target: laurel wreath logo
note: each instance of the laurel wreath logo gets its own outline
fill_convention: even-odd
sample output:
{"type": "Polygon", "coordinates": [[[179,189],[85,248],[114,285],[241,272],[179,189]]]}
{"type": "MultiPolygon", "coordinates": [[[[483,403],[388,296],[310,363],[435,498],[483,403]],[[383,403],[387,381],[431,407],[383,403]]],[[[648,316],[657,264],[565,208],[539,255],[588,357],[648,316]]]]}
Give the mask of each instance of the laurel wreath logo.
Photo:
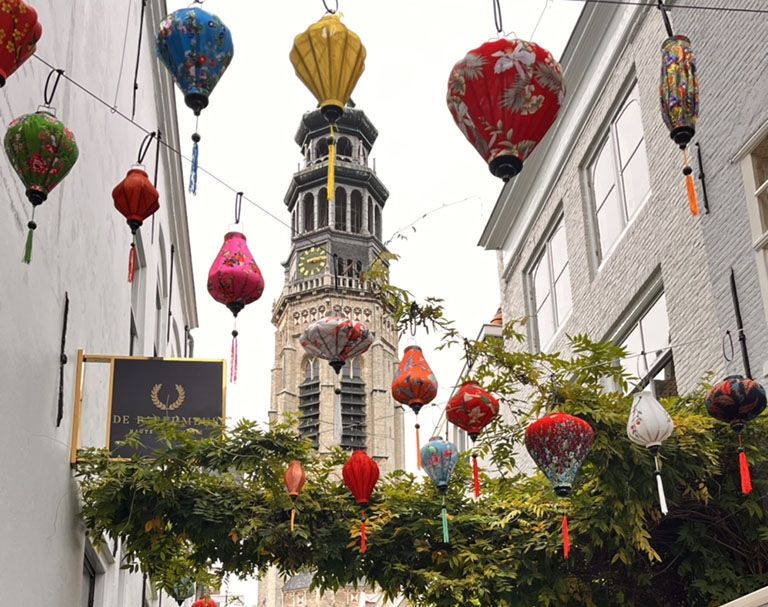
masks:
{"type": "Polygon", "coordinates": [[[175,386],[177,393],[177,399],[170,404],[161,402],[159,395],[160,391],[162,388],[162,384],[155,384],[150,392],[151,402],[159,409],[165,411],[174,411],[180,408],[185,401],[186,395],[183,385],[175,384],[175,386]]]}

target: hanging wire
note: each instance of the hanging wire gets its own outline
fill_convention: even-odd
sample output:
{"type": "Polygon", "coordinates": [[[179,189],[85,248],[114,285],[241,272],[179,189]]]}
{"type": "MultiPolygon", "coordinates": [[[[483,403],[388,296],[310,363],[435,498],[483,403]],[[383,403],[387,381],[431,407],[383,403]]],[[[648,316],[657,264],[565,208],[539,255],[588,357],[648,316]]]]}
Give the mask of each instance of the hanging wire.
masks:
{"type": "MultiPolygon", "coordinates": [[[[725,6],[716,6],[693,4],[682,4],[676,3],[673,8],[675,10],[681,9],[688,10],[703,10],[721,12],[748,13],[749,14],[768,14],[768,9],[725,6]]],[[[641,1],[643,0],[564,0],[567,1],[573,1],[584,2],[590,4],[605,4],[652,7],[657,6],[657,0],[641,1]]]]}
{"type": "Polygon", "coordinates": [[[498,35],[501,35],[503,32],[503,22],[501,8],[500,4],[500,0],[493,0],[493,5],[494,21],[496,30],[498,35]]]}
{"type": "Polygon", "coordinates": [[[144,27],[144,20],[147,0],[141,0],[142,4],[139,23],[139,31],[135,69],[132,96],[132,107],[131,118],[135,118],[138,86],[138,81],[140,62],[142,43],[142,39],[144,27]]]}
{"type": "Polygon", "coordinates": [[[330,8],[327,3],[326,0],[322,0],[324,6],[328,14],[335,14],[338,10],[339,6],[338,5],[338,0],[335,0],[335,8],[333,9],[330,8]]]}
{"type": "Polygon", "coordinates": [[[549,6],[549,0],[544,0],[544,5],[540,14],[530,35],[529,40],[533,40],[538,29],[547,10],[549,6]]]}
{"type": "Polygon", "coordinates": [[[235,218],[235,225],[240,223],[241,210],[242,208],[243,192],[237,192],[235,199],[235,206],[234,210],[235,218]]]}
{"type": "Polygon", "coordinates": [[[133,0],[127,0],[128,8],[126,18],[125,30],[120,64],[114,96],[113,107],[116,108],[117,106],[118,97],[123,73],[124,69],[125,57],[127,46],[127,42],[130,24],[130,18],[132,10],[133,0]]]}

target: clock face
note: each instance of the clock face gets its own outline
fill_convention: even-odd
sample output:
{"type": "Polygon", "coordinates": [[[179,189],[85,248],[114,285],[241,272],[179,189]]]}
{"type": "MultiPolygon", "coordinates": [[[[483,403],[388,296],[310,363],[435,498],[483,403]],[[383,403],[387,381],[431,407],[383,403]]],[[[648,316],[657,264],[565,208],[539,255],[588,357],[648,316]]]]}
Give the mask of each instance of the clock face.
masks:
{"type": "Polygon", "coordinates": [[[298,258],[298,270],[299,276],[304,277],[312,276],[321,272],[325,269],[327,256],[325,250],[321,247],[314,246],[300,252],[298,258]]]}

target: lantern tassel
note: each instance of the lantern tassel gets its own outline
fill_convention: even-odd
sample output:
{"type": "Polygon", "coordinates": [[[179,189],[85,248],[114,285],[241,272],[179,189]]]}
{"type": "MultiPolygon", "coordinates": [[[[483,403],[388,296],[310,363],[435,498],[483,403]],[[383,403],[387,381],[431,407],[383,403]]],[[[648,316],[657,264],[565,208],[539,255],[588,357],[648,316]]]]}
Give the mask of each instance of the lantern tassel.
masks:
{"type": "Polygon", "coordinates": [[[422,465],[420,445],[420,424],[416,422],[415,427],[416,446],[417,458],[417,469],[421,469],[422,465]]]}
{"type": "Polygon", "coordinates": [[[481,492],[480,488],[479,467],[477,459],[477,454],[473,452],[472,456],[473,462],[473,476],[474,496],[476,500],[479,499],[481,492]]]}
{"type": "MultiPolygon", "coordinates": [[[[24,264],[30,264],[32,259],[33,239],[34,231],[37,226],[33,219],[28,222],[28,232],[26,240],[24,252],[22,260],[24,264]]],[[[33,209],[33,218],[34,216],[34,207],[33,209]]]]}
{"type": "Polygon", "coordinates": [[[135,271],[137,259],[135,244],[133,241],[130,246],[129,254],[128,271],[128,277],[127,279],[129,283],[133,283],[135,276],[135,271]]]}
{"type": "Polygon", "coordinates": [[[741,447],[739,453],[739,462],[742,494],[747,495],[751,493],[752,487],[751,478],[747,456],[745,450],[741,447]]]}
{"type": "Polygon", "coordinates": [[[295,516],[296,512],[295,508],[292,508],[291,512],[291,516],[290,523],[291,532],[293,532],[295,527],[295,516]]]}
{"type": "Polygon", "coordinates": [[[442,503],[442,514],[441,512],[442,520],[442,524],[443,542],[447,544],[449,541],[448,518],[446,505],[445,504],[445,496],[443,496],[442,503]]]}
{"type": "Polygon", "coordinates": [[[238,343],[237,339],[238,335],[238,332],[235,328],[232,332],[231,354],[230,367],[230,383],[236,383],[237,379],[238,353],[238,343]]]}
{"type": "Polygon", "coordinates": [[[189,186],[189,192],[194,195],[196,195],[197,187],[198,167],[199,151],[199,143],[201,139],[200,135],[196,132],[192,135],[193,147],[190,173],[189,186]]]}
{"type": "Polygon", "coordinates": [[[335,133],[332,125],[330,128],[330,135],[328,149],[329,159],[327,184],[328,200],[335,199],[335,164],[336,156],[335,133]]]}
{"type": "Polygon", "coordinates": [[[660,461],[657,453],[654,454],[655,470],[655,474],[657,482],[657,488],[659,496],[659,502],[661,511],[664,515],[668,515],[668,509],[662,480],[661,475],[661,470],[660,461]]]}
{"type": "Polygon", "coordinates": [[[366,513],[364,509],[362,512],[362,520],[360,542],[361,542],[360,546],[360,550],[361,554],[365,554],[367,550],[367,540],[366,517],[366,513]]]}
{"type": "Polygon", "coordinates": [[[563,550],[564,559],[568,560],[570,552],[570,540],[568,520],[566,515],[564,513],[562,521],[563,550]]]}
{"type": "Polygon", "coordinates": [[[683,169],[683,173],[685,176],[687,193],[690,211],[693,216],[697,216],[699,212],[698,202],[696,190],[692,174],[692,169],[688,163],[688,156],[687,149],[683,149],[685,165],[683,169]]]}

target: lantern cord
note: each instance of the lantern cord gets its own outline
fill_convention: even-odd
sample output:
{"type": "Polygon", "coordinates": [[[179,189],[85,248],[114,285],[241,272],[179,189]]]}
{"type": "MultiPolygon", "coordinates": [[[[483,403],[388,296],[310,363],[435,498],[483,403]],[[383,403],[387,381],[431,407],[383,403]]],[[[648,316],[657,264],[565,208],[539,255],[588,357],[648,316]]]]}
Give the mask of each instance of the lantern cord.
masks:
{"type": "Polygon", "coordinates": [[[500,0],[493,0],[493,4],[494,20],[496,30],[498,35],[501,35],[503,32],[503,24],[501,8],[500,4],[500,0]]]}
{"type": "Polygon", "coordinates": [[[666,31],[667,31],[668,37],[672,38],[674,35],[669,18],[666,7],[664,4],[663,0],[658,0],[657,8],[660,10],[666,31]]]}
{"type": "Polygon", "coordinates": [[[290,527],[292,532],[294,531],[295,527],[295,519],[296,509],[292,507],[291,512],[290,527]]]}
{"type": "Polygon", "coordinates": [[[132,99],[132,107],[131,118],[135,118],[138,86],[138,79],[142,44],[142,40],[144,25],[145,9],[146,11],[147,0],[142,0],[142,4],[140,18],[136,61],[133,86],[132,99]]]}
{"type": "MultiPolygon", "coordinates": [[[[768,9],[725,6],[714,6],[694,4],[674,4],[674,10],[684,9],[699,10],[706,10],[720,12],[753,13],[751,14],[768,14],[768,9]]],[[[656,6],[656,0],[651,0],[649,3],[641,0],[569,0],[572,1],[582,1],[586,3],[599,4],[607,4],[651,7],[656,6]]]]}
{"type": "Polygon", "coordinates": [[[37,226],[36,222],[34,221],[34,217],[36,206],[33,206],[31,218],[27,225],[28,229],[27,239],[26,239],[24,252],[22,260],[24,264],[30,264],[32,259],[33,239],[34,231],[37,226]]]}
{"type": "Polygon", "coordinates": [[[57,88],[61,78],[64,73],[63,69],[54,68],[50,72],[46,80],[44,91],[44,105],[50,108],[57,88]],[[55,73],[57,76],[51,87],[51,80],[55,73]]]}
{"type": "Polygon", "coordinates": [[[239,224],[240,220],[242,205],[243,192],[237,192],[235,200],[235,208],[234,212],[235,216],[235,224],[239,224]]]}
{"type": "Polygon", "coordinates": [[[687,193],[690,211],[693,216],[697,216],[699,212],[698,202],[696,190],[692,174],[692,169],[689,164],[687,148],[683,148],[684,162],[683,173],[685,176],[687,193]]]}
{"type": "Polygon", "coordinates": [[[533,29],[529,38],[532,41],[540,25],[548,7],[549,7],[549,0],[545,0],[544,5],[537,21],[533,29]]]}
{"type": "Polygon", "coordinates": [[[334,14],[338,11],[339,5],[338,0],[335,1],[335,9],[331,9],[328,5],[326,1],[327,0],[322,0],[327,13],[330,14],[334,14]]]}
{"type": "Polygon", "coordinates": [[[422,465],[420,445],[420,425],[417,420],[417,422],[415,425],[416,448],[417,456],[417,469],[421,469],[422,465]]]}
{"type": "Polygon", "coordinates": [[[196,195],[197,187],[197,178],[199,158],[199,143],[201,138],[198,132],[199,116],[196,116],[196,122],[195,131],[192,136],[193,146],[189,184],[189,192],[194,195],[196,195]]]}
{"type": "Polygon", "coordinates": [[[659,498],[659,502],[661,511],[664,515],[668,515],[668,510],[665,493],[662,480],[660,462],[659,457],[657,452],[654,456],[655,468],[655,475],[657,483],[657,487],[659,498]]]}
{"type": "Polygon", "coordinates": [[[128,271],[128,275],[127,279],[129,283],[133,283],[135,276],[135,271],[137,260],[137,256],[135,242],[135,235],[130,245],[129,254],[128,271]]]}
{"type": "Polygon", "coordinates": [[[231,351],[230,368],[230,383],[236,383],[237,379],[238,355],[238,342],[237,340],[239,333],[236,329],[236,319],[235,317],[234,326],[232,333],[231,351]]]}
{"type": "Polygon", "coordinates": [[[742,430],[737,431],[739,448],[738,447],[739,455],[739,463],[742,495],[749,495],[752,491],[752,486],[748,460],[743,443],[742,430]]]}
{"type": "MultiPolygon", "coordinates": [[[[162,134],[159,126],[156,132],[156,150],[153,185],[157,189],[159,169],[160,151],[162,141],[162,134]]],[[[155,222],[155,217],[156,213],[152,213],[151,234],[151,243],[154,244],[155,222]]]]}
{"type": "Polygon", "coordinates": [[[568,560],[570,552],[570,542],[569,525],[568,521],[567,514],[563,514],[562,523],[563,552],[564,559],[568,560]]]}
{"type": "Polygon", "coordinates": [[[474,452],[472,454],[473,466],[473,482],[474,494],[475,500],[479,499],[481,493],[479,473],[478,455],[474,452]]]}
{"type": "Polygon", "coordinates": [[[119,92],[121,85],[124,68],[126,51],[130,25],[130,19],[132,11],[133,0],[127,0],[128,9],[126,15],[124,35],[123,44],[121,54],[120,67],[116,81],[115,92],[113,103],[113,108],[117,107],[119,92]]]}
{"type": "Polygon", "coordinates": [[[367,539],[366,516],[366,512],[364,508],[361,513],[362,519],[361,531],[360,540],[360,550],[361,554],[365,554],[367,550],[367,539]]]}
{"type": "Polygon", "coordinates": [[[448,521],[447,510],[445,500],[445,496],[443,493],[442,502],[442,513],[441,511],[442,524],[443,542],[447,544],[450,542],[449,538],[448,521]]]}
{"type": "Polygon", "coordinates": [[[137,164],[143,164],[145,158],[150,146],[156,135],[154,131],[145,136],[140,145],[139,151],[137,157],[137,164]]]}

